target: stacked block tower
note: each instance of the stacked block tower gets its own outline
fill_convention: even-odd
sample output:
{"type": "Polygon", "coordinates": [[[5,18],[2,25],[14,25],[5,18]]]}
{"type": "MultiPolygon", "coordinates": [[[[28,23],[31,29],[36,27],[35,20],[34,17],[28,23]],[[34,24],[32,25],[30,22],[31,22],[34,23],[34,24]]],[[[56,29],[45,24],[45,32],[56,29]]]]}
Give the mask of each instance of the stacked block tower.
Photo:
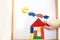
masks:
{"type": "Polygon", "coordinates": [[[39,39],[41,40],[44,39],[44,28],[43,28],[45,25],[44,21],[43,23],[39,18],[31,25],[30,30],[30,40],[39,39]]]}

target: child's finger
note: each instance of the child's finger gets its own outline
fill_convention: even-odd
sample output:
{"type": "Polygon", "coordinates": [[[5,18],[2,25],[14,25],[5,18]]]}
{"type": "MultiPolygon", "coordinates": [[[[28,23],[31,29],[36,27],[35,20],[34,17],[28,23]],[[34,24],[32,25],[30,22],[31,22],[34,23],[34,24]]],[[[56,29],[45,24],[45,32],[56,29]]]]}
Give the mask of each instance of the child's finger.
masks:
{"type": "Polygon", "coordinates": [[[51,30],[54,29],[52,27],[48,26],[44,26],[44,28],[51,30]]]}

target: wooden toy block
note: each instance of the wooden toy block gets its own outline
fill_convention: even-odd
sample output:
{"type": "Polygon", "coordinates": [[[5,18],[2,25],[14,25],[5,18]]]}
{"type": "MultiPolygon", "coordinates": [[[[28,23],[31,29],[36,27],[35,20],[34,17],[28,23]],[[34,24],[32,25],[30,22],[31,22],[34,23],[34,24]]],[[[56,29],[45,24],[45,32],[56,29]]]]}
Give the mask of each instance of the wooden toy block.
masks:
{"type": "Polygon", "coordinates": [[[32,38],[37,39],[42,39],[42,37],[40,36],[35,36],[32,38]]]}
{"type": "Polygon", "coordinates": [[[28,7],[24,7],[22,10],[23,13],[25,13],[29,10],[28,7]]]}
{"type": "Polygon", "coordinates": [[[32,27],[30,27],[30,33],[33,33],[34,32],[34,28],[32,27]]]}
{"type": "Polygon", "coordinates": [[[46,15],[45,14],[44,19],[48,19],[50,17],[46,15]]]}
{"type": "Polygon", "coordinates": [[[33,40],[33,35],[34,37],[33,33],[30,33],[30,40],[33,40]]]}
{"type": "Polygon", "coordinates": [[[41,34],[43,40],[44,38],[44,28],[41,28],[41,34]]]}
{"type": "Polygon", "coordinates": [[[37,36],[37,30],[34,30],[34,36],[37,36]]]}
{"type": "Polygon", "coordinates": [[[33,40],[35,39],[31,39],[29,40],[33,40]]]}
{"type": "Polygon", "coordinates": [[[39,13],[35,15],[38,17],[42,18],[45,17],[41,14],[39,13]]]}
{"type": "Polygon", "coordinates": [[[29,12],[28,15],[31,16],[35,17],[37,15],[33,12],[29,12]]]}
{"type": "Polygon", "coordinates": [[[32,24],[32,27],[44,27],[45,25],[44,21],[43,23],[39,18],[32,24]]]}
{"type": "Polygon", "coordinates": [[[41,32],[41,28],[37,27],[39,28],[37,28],[38,32],[41,32]]]}
{"type": "Polygon", "coordinates": [[[43,40],[41,39],[33,39],[36,40],[43,40]]]}

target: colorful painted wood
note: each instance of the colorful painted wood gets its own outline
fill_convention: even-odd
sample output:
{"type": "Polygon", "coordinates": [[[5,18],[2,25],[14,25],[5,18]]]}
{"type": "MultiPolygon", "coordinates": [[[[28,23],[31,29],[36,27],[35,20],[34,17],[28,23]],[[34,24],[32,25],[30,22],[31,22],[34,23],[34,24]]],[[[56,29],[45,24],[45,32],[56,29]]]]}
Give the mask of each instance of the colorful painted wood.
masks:
{"type": "Polygon", "coordinates": [[[47,24],[43,23],[39,18],[31,25],[30,32],[31,33],[33,33],[34,34],[32,38],[30,39],[34,38],[32,39],[44,39],[44,28],[43,27],[47,24]],[[33,29],[36,28],[37,28],[37,30],[33,29]]]}
{"type": "Polygon", "coordinates": [[[41,28],[37,27],[39,28],[37,28],[38,32],[41,32],[41,28]]]}
{"type": "Polygon", "coordinates": [[[41,34],[43,40],[44,38],[44,28],[41,28],[41,34]]]}
{"type": "Polygon", "coordinates": [[[37,30],[34,30],[34,36],[37,36],[37,30]]]}
{"type": "Polygon", "coordinates": [[[45,26],[45,22],[44,24],[39,18],[32,24],[32,27],[44,27],[45,26]]]}
{"type": "Polygon", "coordinates": [[[30,33],[33,33],[34,32],[34,28],[32,27],[30,27],[30,33]]]}
{"type": "Polygon", "coordinates": [[[34,40],[33,39],[34,34],[32,33],[30,33],[30,40],[34,40]]]}
{"type": "Polygon", "coordinates": [[[44,15],[44,19],[48,19],[49,17],[50,16],[44,15]]]}
{"type": "Polygon", "coordinates": [[[35,15],[38,17],[42,18],[45,17],[41,14],[39,13],[35,15]]]}
{"type": "Polygon", "coordinates": [[[35,36],[32,38],[37,39],[42,39],[42,37],[40,36],[35,36]]]}

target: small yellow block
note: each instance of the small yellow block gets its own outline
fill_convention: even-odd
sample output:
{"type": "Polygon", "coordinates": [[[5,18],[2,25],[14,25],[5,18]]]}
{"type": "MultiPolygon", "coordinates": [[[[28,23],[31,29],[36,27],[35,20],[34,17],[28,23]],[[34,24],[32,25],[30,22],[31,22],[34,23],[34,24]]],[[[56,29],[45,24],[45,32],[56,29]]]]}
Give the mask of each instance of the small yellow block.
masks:
{"type": "Polygon", "coordinates": [[[30,40],[33,40],[33,35],[34,37],[33,33],[30,33],[30,40]]]}
{"type": "Polygon", "coordinates": [[[27,11],[29,10],[28,7],[25,6],[22,10],[23,13],[29,12],[27,11]]]}
{"type": "Polygon", "coordinates": [[[42,31],[41,30],[41,28],[37,28],[38,32],[42,31]]]}

